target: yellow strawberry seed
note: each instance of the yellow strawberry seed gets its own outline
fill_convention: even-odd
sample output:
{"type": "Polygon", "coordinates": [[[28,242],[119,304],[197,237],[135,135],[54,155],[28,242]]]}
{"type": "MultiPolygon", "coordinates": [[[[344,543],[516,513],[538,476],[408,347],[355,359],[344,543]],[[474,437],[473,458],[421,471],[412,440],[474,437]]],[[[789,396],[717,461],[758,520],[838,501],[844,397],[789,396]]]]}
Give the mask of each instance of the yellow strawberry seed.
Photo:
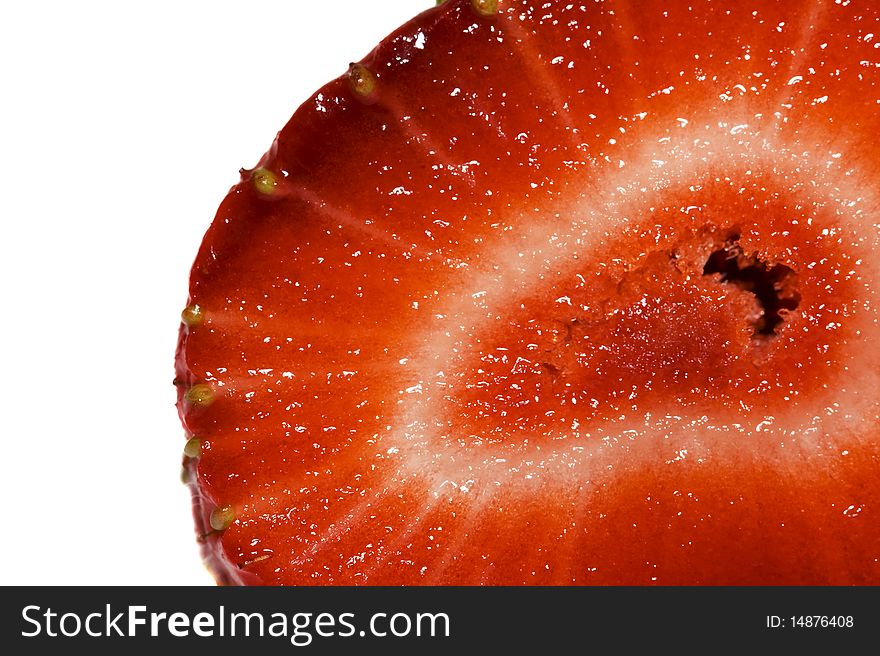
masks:
{"type": "Polygon", "coordinates": [[[272,195],[277,191],[278,183],[277,175],[267,169],[261,167],[253,170],[252,175],[252,179],[255,189],[260,193],[266,195],[272,195]]]}
{"type": "Polygon", "coordinates": [[[184,309],[181,314],[181,318],[184,324],[188,326],[192,326],[200,324],[204,319],[204,314],[202,308],[197,304],[191,304],[184,309]]]}
{"type": "Polygon", "coordinates": [[[477,13],[483,16],[490,16],[496,14],[498,11],[498,0],[471,0],[472,6],[477,13]]]}
{"type": "Polygon", "coordinates": [[[184,447],[184,456],[191,458],[199,458],[201,451],[201,441],[198,437],[193,437],[187,441],[184,447]]]}
{"type": "Polygon", "coordinates": [[[230,506],[222,506],[214,509],[210,516],[210,526],[216,531],[225,531],[235,520],[235,514],[234,509],[230,506]]]}
{"type": "Polygon", "coordinates": [[[185,394],[185,400],[192,405],[201,406],[209,406],[214,400],[214,394],[213,389],[208,385],[203,383],[194,385],[187,390],[185,394]]]}
{"type": "Polygon", "coordinates": [[[358,97],[365,98],[371,95],[376,90],[377,80],[374,74],[363,65],[356,63],[350,64],[348,77],[350,86],[352,90],[358,97]]]}

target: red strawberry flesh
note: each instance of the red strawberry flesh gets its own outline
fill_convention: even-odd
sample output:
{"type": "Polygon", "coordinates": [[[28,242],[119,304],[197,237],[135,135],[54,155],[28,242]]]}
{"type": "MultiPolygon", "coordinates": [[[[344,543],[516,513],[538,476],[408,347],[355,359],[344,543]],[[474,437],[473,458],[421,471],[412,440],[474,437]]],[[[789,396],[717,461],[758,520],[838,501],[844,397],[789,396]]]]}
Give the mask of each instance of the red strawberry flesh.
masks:
{"type": "Polygon", "coordinates": [[[741,3],[549,3],[500,1],[497,14],[482,16],[469,2],[449,1],[402,26],[353,70],[324,87],[299,109],[255,171],[245,171],[220,208],[192,269],[190,307],[177,355],[181,417],[201,449],[187,451],[197,524],[211,570],[223,582],[299,584],[880,584],[877,307],[877,157],[873,141],[880,128],[877,7],[851,4],[779,2],[756,9],[741,3]]]}

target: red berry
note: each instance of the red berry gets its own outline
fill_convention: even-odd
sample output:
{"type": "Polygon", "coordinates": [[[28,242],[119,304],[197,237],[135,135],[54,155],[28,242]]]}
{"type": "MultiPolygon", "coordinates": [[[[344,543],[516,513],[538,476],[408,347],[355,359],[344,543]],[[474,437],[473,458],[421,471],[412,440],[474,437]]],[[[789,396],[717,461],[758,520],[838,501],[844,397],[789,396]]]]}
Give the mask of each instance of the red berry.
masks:
{"type": "Polygon", "coordinates": [[[177,356],[179,395],[198,527],[211,568],[221,582],[296,584],[880,584],[880,444],[878,440],[878,243],[876,134],[880,133],[880,6],[853,2],[566,2],[450,0],[410,21],[300,108],[260,162],[226,197],[195,261],[177,356]]]}

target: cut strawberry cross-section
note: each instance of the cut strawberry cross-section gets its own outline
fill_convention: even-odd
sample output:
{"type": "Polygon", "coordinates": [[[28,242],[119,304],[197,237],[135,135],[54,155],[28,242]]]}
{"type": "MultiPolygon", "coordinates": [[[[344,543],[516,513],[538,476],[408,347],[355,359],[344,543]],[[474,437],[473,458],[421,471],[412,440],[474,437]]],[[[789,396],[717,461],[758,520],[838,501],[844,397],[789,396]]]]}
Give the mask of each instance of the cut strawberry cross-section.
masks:
{"type": "Polygon", "coordinates": [[[414,18],[300,107],[268,152],[223,201],[194,264],[177,357],[178,406],[186,430],[185,465],[206,560],[221,582],[283,584],[880,584],[880,354],[878,350],[878,150],[880,121],[880,5],[861,2],[565,2],[450,0],[414,18]]]}

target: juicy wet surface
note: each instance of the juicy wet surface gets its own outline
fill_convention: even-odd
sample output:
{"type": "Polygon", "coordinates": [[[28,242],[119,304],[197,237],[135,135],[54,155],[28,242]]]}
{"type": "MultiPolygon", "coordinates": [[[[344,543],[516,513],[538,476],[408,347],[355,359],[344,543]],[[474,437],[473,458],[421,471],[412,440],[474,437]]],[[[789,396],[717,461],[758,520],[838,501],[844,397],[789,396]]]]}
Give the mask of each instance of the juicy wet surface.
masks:
{"type": "Polygon", "coordinates": [[[660,3],[550,4],[511,1],[495,19],[476,18],[466,3],[450,1],[399,31],[365,61],[379,81],[369,105],[353,97],[345,79],[329,84],[302,108],[261,163],[279,180],[271,195],[260,192],[246,175],[222,205],[194,267],[191,296],[204,310],[205,322],[184,332],[177,368],[181,381],[211,385],[216,398],[209,407],[181,404],[186,430],[202,439],[201,457],[186,462],[196,479],[196,515],[203,533],[214,505],[234,508],[235,523],[205,540],[218,575],[232,581],[306,583],[863,583],[880,581],[877,348],[876,169],[870,137],[877,130],[876,9],[779,2],[770,6],[660,3]]]}

